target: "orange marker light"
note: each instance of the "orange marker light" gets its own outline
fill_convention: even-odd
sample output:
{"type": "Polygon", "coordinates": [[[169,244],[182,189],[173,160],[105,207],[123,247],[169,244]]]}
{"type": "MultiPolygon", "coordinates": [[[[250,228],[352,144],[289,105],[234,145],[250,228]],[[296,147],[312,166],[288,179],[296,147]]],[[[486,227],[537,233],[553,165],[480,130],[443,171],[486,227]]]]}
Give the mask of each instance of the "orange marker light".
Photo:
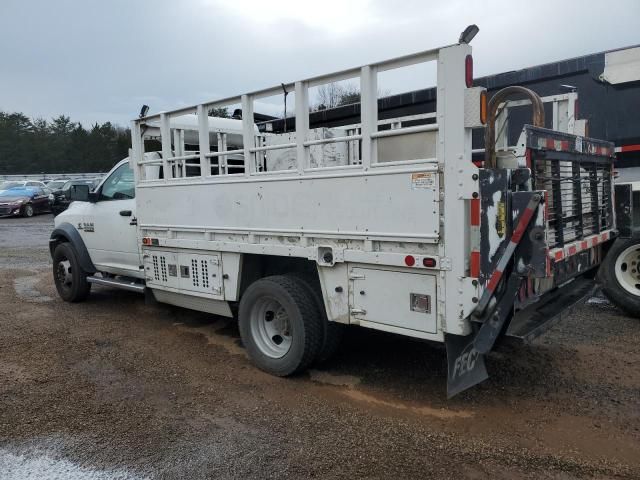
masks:
{"type": "Polygon", "coordinates": [[[480,120],[483,125],[486,124],[487,120],[487,114],[488,108],[487,95],[486,91],[482,91],[480,94],[480,120]]]}

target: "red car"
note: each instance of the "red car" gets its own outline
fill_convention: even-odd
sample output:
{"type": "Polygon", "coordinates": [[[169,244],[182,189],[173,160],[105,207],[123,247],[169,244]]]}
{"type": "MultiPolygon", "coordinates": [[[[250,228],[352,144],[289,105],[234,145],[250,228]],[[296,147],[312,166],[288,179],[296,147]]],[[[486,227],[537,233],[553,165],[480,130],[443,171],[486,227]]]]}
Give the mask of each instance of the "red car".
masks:
{"type": "Polygon", "coordinates": [[[49,198],[49,193],[42,188],[34,187],[15,187],[0,192],[0,216],[17,216],[32,217],[35,213],[51,212],[51,206],[49,198]]]}

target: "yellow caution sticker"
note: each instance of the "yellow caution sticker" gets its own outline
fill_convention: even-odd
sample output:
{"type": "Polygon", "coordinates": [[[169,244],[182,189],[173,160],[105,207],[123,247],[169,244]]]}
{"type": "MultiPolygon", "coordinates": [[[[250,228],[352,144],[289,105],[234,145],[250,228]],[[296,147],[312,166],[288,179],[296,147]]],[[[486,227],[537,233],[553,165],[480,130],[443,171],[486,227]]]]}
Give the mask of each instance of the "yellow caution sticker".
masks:
{"type": "Polygon", "coordinates": [[[436,185],[436,177],[434,172],[419,172],[411,174],[411,189],[434,189],[436,185]]]}

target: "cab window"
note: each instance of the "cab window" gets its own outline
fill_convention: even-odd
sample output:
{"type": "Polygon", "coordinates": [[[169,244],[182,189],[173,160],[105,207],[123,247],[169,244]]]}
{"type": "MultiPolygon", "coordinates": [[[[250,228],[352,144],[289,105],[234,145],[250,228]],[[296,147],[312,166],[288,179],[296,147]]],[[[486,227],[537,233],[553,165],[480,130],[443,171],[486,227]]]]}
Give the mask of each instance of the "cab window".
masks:
{"type": "Polygon", "coordinates": [[[127,162],[116,169],[107,179],[103,184],[100,193],[100,200],[113,200],[130,199],[135,198],[135,188],[133,171],[127,162]]]}

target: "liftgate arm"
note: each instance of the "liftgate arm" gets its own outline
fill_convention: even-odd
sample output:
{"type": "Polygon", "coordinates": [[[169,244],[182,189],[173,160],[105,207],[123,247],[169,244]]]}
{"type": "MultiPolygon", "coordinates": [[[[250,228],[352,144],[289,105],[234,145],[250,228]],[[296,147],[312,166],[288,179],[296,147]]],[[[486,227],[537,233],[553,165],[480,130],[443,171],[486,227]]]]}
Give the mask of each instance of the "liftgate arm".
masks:
{"type": "Polygon", "coordinates": [[[474,311],[477,321],[484,322],[477,333],[464,337],[446,334],[445,338],[448,361],[448,376],[447,389],[449,398],[464,390],[485,380],[488,376],[484,361],[484,355],[490,351],[499,335],[513,308],[513,303],[521,284],[522,279],[527,275],[528,270],[514,272],[507,280],[507,284],[499,299],[489,308],[490,301],[496,297],[496,291],[503,277],[504,272],[510,262],[514,257],[517,247],[525,234],[542,199],[542,195],[538,192],[533,192],[526,208],[520,215],[509,242],[502,255],[474,311]]]}
{"type": "Polygon", "coordinates": [[[535,212],[542,199],[541,193],[534,193],[529,201],[527,206],[520,216],[509,243],[499,260],[495,270],[492,274],[474,313],[478,320],[484,322],[474,340],[475,349],[484,354],[490,351],[511,311],[511,306],[521,284],[521,280],[527,275],[528,271],[517,271],[509,277],[505,291],[493,310],[487,311],[487,307],[491,299],[495,297],[496,290],[502,278],[506,268],[513,257],[517,247],[528,228],[535,212]]]}

